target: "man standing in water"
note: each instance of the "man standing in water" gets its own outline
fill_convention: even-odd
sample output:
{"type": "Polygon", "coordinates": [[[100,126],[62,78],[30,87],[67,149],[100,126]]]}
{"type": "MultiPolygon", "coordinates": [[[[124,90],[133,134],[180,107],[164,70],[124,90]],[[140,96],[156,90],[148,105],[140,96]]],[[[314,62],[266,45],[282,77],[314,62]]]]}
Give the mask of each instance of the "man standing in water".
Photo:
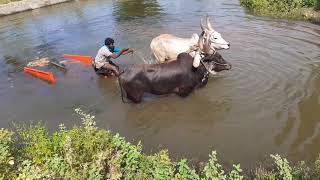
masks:
{"type": "Polygon", "coordinates": [[[116,48],[115,50],[114,41],[112,38],[106,38],[105,41],[105,45],[100,48],[93,62],[93,64],[95,71],[99,74],[105,72],[105,74],[108,70],[113,72],[116,76],[119,76],[120,75],[119,71],[119,67],[111,61],[111,58],[114,59],[118,58],[119,56],[124,55],[129,53],[133,53],[133,50],[128,48],[123,49],[119,52],[117,52],[116,48]]]}

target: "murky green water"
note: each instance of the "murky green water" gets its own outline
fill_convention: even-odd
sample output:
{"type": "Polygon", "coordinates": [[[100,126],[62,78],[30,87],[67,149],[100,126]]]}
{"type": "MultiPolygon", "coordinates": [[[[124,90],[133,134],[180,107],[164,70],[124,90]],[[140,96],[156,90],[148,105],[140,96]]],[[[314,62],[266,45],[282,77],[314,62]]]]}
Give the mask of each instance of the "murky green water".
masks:
{"type": "MultiPolygon", "coordinates": [[[[225,163],[240,162],[247,167],[258,161],[263,161],[269,153],[280,153],[292,159],[308,159],[316,157],[320,150],[320,26],[303,22],[281,21],[247,15],[236,0],[223,1],[197,0],[185,1],[147,0],[108,1],[92,0],[66,3],[0,18],[0,127],[10,127],[12,121],[21,122],[43,120],[52,130],[62,123],[70,126],[80,121],[73,115],[73,108],[80,107],[96,115],[99,126],[118,132],[132,142],[142,140],[145,152],[153,152],[161,148],[168,148],[173,158],[189,157],[194,161],[206,160],[211,150],[217,150],[225,163]],[[51,85],[21,72],[21,67],[34,58],[47,56],[57,61],[63,60],[62,53],[94,55],[107,36],[113,37],[119,47],[131,47],[137,50],[138,54],[149,60],[151,56],[149,46],[152,38],[162,33],[169,33],[184,37],[190,37],[192,33],[200,33],[199,21],[204,12],[213,17],[214,26],[231,45],[231,50],[219,51],[233,66],[232,70],[210,79],[207,86],[184,99],[174,96],[159,98],[147,97],[142,105],[122,104],[117,82],[113,80],[98,79],[92,69],[76,63],[67,63],[68,72],[64,73],[54,67],[43,68],[53,71],[57,78],[57,84],[51,85]]],[[[116,62],[124,66],[143,62],[136,56],[120,57],[116,62]]]]}

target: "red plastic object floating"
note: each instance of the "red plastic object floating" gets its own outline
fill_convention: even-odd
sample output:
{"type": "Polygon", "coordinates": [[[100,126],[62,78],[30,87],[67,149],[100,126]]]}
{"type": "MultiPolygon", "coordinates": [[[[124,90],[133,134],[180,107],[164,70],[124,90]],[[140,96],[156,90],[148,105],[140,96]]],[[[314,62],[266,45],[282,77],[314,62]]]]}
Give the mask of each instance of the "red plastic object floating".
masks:
{"type": "Polygon", "coordinates": [[[86,56],[78,55],[68,54],[64,54],[63,56],[68,59],[80,61],[85,64],[87,65],[91,65],[92,63],[92,58],[93,60],[92,56],[86,56]]]}
{"type": "Polygon", "coordinates": [[[24,72],[25,72],[32,75],[44,80],[49,82],[50,83],[54,83],[56,82],[54,76],[52,72],[47,72],[39,70],[33,69],[28,67],[24,67],[24,72]]]}

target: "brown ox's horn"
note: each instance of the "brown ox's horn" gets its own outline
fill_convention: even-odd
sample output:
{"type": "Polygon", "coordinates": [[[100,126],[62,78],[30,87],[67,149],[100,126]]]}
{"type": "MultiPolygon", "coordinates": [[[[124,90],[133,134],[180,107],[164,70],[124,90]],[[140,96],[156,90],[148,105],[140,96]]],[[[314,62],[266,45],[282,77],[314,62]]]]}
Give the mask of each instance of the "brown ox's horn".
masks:
{"type": "Polygon", "coordinates": [[[198,67],[199,67],[201,60],[201,56],[199,51],[196,51],[193,62],[193,67],[197,68],[198,67]]]}
{"type": "Polygon", "coordinates": [[[206,19],[207,26],[210,31],[214,31],[214,29],[213,29],[211,24],[210,21],[209,16],[207,16],[206,19]]]}
{"type": "Polygon", "coordinates": [[[199,48],[202,52],[203,50],[203,46],[204,36],[203,38],[204,34],[202,34],[199,38],[199,43],[198,41],[199,48]]]}
{"type": "Polygon", "coordinates": [[[206,27],[204,27],[203,23],[203,19],[201,18],[200,22],[200,26],[202,31],[205,31],[206,27]]]}
{"type": "Polygon", "coordinates": [[[209,38],[210,34],[207,34],[206,38],[206,42],[204,43],[203,50],[206,54],[213,54],[214,52],[215,51],[211,49],[209,45],[209,40],[210,36],[209,38]]]}

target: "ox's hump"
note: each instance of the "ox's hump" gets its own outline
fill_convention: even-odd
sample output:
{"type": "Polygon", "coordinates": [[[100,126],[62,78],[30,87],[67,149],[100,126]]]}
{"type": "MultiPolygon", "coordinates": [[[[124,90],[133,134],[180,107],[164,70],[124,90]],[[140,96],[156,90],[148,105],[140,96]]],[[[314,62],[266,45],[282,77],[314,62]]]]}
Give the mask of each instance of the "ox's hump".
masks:
{"type": "Polygon", "coordinates": [[[157,37],[162,38],[169,38],[167,39],[171,38],[169,39],[174,38],[178,38],[176,36],[169,34],[162,34],[157,37]]]}
{"type": "Polygon", "coordinates": [[[181,59],[185,60],[186,59],[191,59],[192,61],[193,57],[191,55],[185,52],[178,54],[177,58],[178,60],[181,59]]]}

